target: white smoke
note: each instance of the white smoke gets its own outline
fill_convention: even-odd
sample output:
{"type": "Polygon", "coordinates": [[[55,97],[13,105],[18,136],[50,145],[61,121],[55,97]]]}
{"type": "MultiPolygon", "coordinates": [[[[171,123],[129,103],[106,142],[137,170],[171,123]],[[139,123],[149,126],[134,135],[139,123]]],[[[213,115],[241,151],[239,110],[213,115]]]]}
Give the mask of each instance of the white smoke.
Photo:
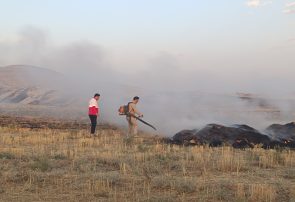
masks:
{"type": "Polygon", "coordinates": [[[291,67],[295,65],[295,57],[284,57],[280,51],[274,51],[264,57],[250,53],[238,53],[218,55],[210,54],[196,59],[187,57],[184,59],[168,52],[155,53],[155,57],[147,58],[140,68],[134,67],[125,68],[128,62],[119,65],[112,60],[112,52],[107,48],[88,41],[80,41],[61,46],[55,45],[46,32],[33,27],[27,27],[22,30],[14,41],[0,40],[0,66],[5,66],[13,64],[26,64],[51,69],[62,73],[67,76],[61,89],[66,89],[77,101],[77,108],[87,111],[87,103],[91,96],[97,92],[101,93],[102,119],[112,123],[125,124],[125,118],[117,116],[117,108],[131,100],[134,95],[142,97],[138,107],[145,115],[145,119],[158,127],[160,132],[171,135],[182,129],[198,128],[207,123],[215,122],[223,124],[231,124],[242,123],[261,128],[274,121],[287,121],[294,116],[294,81],[293,76],[295,72],[291,67]],[[250,92],[264,98],[269,105],[280,111],[280,117],[273,117],[265,112],[257,112],[257,106],[245,101],[240,100],[236,95],[237,92],[250,92]]]}

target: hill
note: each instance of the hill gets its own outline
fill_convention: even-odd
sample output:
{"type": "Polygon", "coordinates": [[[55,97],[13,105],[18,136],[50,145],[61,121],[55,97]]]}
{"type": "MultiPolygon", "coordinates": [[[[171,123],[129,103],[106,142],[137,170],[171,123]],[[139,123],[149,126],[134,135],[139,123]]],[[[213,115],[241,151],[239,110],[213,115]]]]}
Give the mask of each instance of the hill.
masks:
{"type": "Polygon", "coordinates": [[[58,105],[62,104],[63,99],[60,92],[60,87],[64,79],[63,75],[57,72],[50,70],[42,68],[32,66],[24,65],[10,65],[12,66],[0,67],[0,103],[9,104],[20,104],[43,105],[58,105]]]}

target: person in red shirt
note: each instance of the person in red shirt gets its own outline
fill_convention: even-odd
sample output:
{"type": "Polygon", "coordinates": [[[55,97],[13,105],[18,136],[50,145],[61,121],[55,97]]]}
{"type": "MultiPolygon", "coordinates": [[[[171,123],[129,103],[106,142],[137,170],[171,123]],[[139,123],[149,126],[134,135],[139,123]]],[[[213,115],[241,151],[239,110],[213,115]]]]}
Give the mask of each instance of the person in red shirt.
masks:
{"type": "Polygon", "coordinates": [[[100,94],[96,93],[93,98],[92,97],[90,101],[89,102],[89,112],[88,112],[91,123],[91,135],[94,135],[95,133],[97,122],[97,117],[99,116],[99,112],[98,101],[100,97],[100,94]]]}

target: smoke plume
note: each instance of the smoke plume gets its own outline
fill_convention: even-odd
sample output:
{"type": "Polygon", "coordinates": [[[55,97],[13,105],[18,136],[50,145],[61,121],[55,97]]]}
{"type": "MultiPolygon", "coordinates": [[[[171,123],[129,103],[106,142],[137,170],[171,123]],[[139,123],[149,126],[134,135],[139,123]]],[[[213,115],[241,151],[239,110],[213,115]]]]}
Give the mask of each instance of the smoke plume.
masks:
{"type": "MultiPolygon", "coordinates": [[[[194,56],[173,54],[168,51],[155,51],[153,56],[144,58],[140,64],[136,63],[125,68],[132,63],[132,58],[126,56],[126,62],[121,59],[120,64],[113,62],[114,56],[109,47],[99,45],[90,41],[79,41],[64,45],[55,45],[47,32],[34,27],[25,27],[14,40],[0,40],[0,67],[15,64],[26,64],[49,69],[62,73],[65,77],[63,81],[58,84],[64,95],[74,98],[76,106],[72,109],[86,112],[80,116],[85,116],[87,112],[87,102],[97,91],[102,95],[100,105],[102,109],[101,120],[122,125],[127,121],[117,114],[118,107],[130,101],[133,96],[137,95],[142,98],[137,108],[145,114],[145,119],[158,127],[160,132],[168,135],[172,135],[179,130],[186,129],[198,128],[208,123],[234,124],[238,123],[249,124],[255,127],[262,128],[273,121],[292,121],[294,117],[294,108],[295,82],[293,78],[295,59],[286,61],[286,56],[278,50],[273,50],[265,54],[252,53],[245,50],[240,50],[230,53],[225,53],[214,50],[197,50],[194,56]],[[238,92],[245,93],[253,93],[244,98],[237,94],[238,92]]],[[[291,50],[284,53],[291,54],[291,50]]]]}

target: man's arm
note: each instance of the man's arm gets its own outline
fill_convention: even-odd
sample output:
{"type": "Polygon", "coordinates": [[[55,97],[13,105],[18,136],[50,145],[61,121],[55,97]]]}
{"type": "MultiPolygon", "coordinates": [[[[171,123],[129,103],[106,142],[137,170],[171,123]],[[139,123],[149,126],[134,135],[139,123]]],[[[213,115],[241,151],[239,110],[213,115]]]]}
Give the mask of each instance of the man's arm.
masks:
{"type": "Polygon", "coordinates": [[[139,116],[143,116],[143,114],[137,110],[136,105],[132,103],[131,106],[131,111],[133,111],[135,115],[136,114],[139,116]]]}

